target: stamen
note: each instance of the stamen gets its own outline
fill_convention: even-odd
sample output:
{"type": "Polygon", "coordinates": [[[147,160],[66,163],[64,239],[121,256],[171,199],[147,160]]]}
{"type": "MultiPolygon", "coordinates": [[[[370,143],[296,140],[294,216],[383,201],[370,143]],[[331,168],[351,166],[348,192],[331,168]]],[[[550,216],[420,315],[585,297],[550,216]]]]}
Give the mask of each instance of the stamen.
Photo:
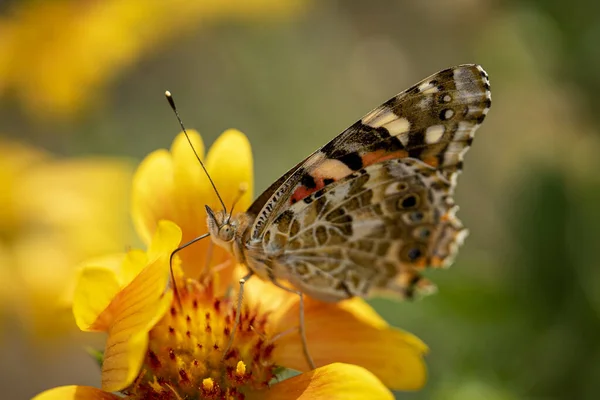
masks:
{"type": "Polygon", "coordinates": [[[207,391],[212,391],[214,387],[214,382],[212,378],[207,378],[202,380],[202,388],[207,391]]]}
{"type": "Polygon", "coordinates": [[[242,377],[245,375],[246,371],[246,366],[243,361],[240,360],[237,364],[236,369],[236,375],[241,378],[242,377]]]}
{"type": "Polygon", "coordinates": [[[181,309],[177,308],[177,300],[173,299],[172,307],[149,333],[149,345],[142,370],[134,384],[123,393],[131,395],[130,399],[157,398],[157,394],[167,394],[175,399],[196,398],[230,398],[243,399],[243,391],[266,387],[275,375],[276,367],[272,359],[274,345],[264,346],[271,338],[266,329],[268,318],[259,308],[238,308],[240,303],[229,297],[214,298],[210,284],[205,286],[196,280],[188,280],[186,285],[179,284],[181,309]],[[233,334],[235,321],[237,321],[237,335],[233,334]],[[229,340],[229,347],[224,347],[229,340]]]}

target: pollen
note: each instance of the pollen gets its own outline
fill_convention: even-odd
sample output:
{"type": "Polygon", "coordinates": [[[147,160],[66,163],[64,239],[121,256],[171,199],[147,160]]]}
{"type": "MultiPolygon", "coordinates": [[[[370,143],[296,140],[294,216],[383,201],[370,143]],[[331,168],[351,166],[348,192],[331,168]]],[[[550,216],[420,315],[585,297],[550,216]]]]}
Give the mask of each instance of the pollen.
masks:
{"type": "Polygon", "coordinates": [[[245,375],[246,371],[246,366],[243,361],[240,360],[237,364],[236,369],[236,374],[238,377],[242,377],[245,375]]]}
{"type": "Polygon", "coordinates": [[[213,390],[215,385],[213,379],[211,378],[207,378],[202,380],[202,389],[204,389],[206,391],[211,391],[213,390]]]}
{"type": "Polygon", "coordinates": [[[272,359],[272,351],[274,344],[269,342],[267,327],[269,315],[258,309],[252,309],[247,305],[241,310],[239,327],[233,332],[236,310],[236,303],[234,297],[215,298],[210,287],[189,279],[185,285],[179,284],[180,303],[175,299],[171,308],[150,332],[147,353],[139,375],[131,386],[122,392],[129,399],[183,399],[187,398],[234,399],[244,399],[247,393],[266,388],[275,375],[276,367],[272,359]],[[232,345],[227,349],[232,334],[234,334],[232,345]]]}

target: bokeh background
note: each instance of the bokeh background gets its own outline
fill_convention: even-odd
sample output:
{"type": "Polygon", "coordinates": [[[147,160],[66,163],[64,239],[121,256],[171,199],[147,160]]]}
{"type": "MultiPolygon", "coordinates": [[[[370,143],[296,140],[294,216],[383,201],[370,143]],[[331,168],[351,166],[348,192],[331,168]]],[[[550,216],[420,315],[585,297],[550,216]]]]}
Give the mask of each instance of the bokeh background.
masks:
{"type": "Polygon", "coordinates": [[[162,94],[166,88],[174,93],[186,126],[199,130],[208,144],[230,126],[245,131],[253,145],[258,192],[297,162],[386,99],[436,71],[456,64],[476,62],[486,67],[492,83],[493,107],[468,156],[457,194],[459,214],[471,233],[454,266],[448,271],[432,271],[428,276],[438,284],[440,293],[415,303],[402,304],[378,298],[371,302],[390,323],[419,335],[430,347],[428,385],[418,393],[397,393],[398,399],[596,399],[600,388],[600,157],[600,73],[600,3],[593,0],[438,0],[416,1],[205,0],[201,1],[115,0],[53,0],[5,1],[0,2],[0,385],[3,399],[25,399],[47,388],[65,384],[99,385],[98,368],[84,346],[102,346],[102,337],[77,332],[67,312],[60,313],[76,265],[87,258],[137,245],[128,216],[129,177],[137,162],[150,151],[169,146],[179,128],[162,94]]]}

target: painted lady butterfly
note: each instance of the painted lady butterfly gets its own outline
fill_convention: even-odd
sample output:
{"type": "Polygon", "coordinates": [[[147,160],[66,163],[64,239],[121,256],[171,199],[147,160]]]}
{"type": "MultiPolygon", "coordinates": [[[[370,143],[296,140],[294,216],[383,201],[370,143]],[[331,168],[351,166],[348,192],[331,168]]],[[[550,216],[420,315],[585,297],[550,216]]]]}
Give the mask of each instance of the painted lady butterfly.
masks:
{"type": "Polygon", "coordinates": [[[450,264],[467,232],[455,215],[457,208],[453,200],[456,179],[462,168],[464,155],[472,143],[475,131],[483,121],[491,106],[491,93],[487,73],[479,65],[461,65],[441,71],[385,102],[286,173],[261,194],[246,212],[232,215],[225,210],[214,211],[207,207],[209,233],[214,242],[228,251],[249,268],[249,272],[240,282],[237,318],[240,314],[244,283],[254,274],[300,296],[300,332],[307,361],[314,368],[306,343],[303,316],[303,294],[328,302],[336,302],[355,296],[364,297],[377,290],[390,291],[409,298],[416,294],[430,291],[435,287],[419,275],[419,271],[427,267],[444,267],[450,264]],[[293,288],[282,285],[278,280],[287,280],[293,288]]]}

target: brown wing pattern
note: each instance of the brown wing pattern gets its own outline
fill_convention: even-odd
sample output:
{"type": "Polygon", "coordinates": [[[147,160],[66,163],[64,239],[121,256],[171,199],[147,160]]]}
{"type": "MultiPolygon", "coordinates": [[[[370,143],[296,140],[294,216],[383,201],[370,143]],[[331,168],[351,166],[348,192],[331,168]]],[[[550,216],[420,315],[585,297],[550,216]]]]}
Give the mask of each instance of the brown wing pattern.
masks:
{"type": "Polygon", "coordinates": [[[271,222],[297,202],[327,186],[361,169],[386,160],[408,158],[418,159],[438,170],[453,186],[462,166],[463,156],[471,144],[476,130],[483,121],[491,105],[491,96],[488,76],[479,65],[462,65],[444,70],[424,80],[375,109],[291,170],[261,195],[248,211],[256,217],[251,233],[251,241],[260,239],[271,222]]]}
{"type": "Polygon", "coordinates": [[[371,290],[384,289],[410,298],[417,287],[423,290],[432,289],[431,285],[420,277],[418,270],[428,265],[443,266],[449,263],[466,231],[454,215],[456,209],[452,199],[452,185],[441,172],[419,160],[409,158],[383,161],[360,170],[313,193],[278,216],[265,232],[261,253],[269,260],[275,276],[288,279],[292,284],[312,297],[326,301],[336,301],[353,296],[366,296],[371,290]]]}

